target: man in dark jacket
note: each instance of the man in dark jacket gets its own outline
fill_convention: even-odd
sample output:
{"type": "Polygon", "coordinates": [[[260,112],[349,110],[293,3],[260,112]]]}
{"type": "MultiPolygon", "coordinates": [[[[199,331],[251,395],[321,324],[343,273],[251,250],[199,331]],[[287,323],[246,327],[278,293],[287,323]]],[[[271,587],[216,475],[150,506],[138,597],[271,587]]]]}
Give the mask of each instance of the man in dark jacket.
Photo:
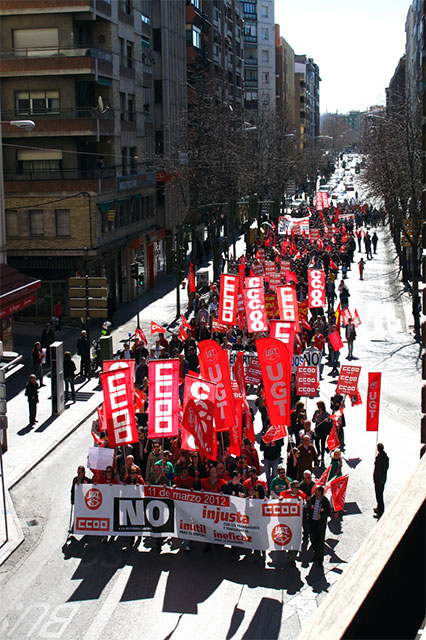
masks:
{"type": "Polygon", "coordinates": [[[25,395],[27,396],[29,407],[29,425],[33,426],[36,421],[36,412],[38,400],[38,384],[36,376],[33,374],[31,374],[25,390],[25,395]]]}
{"type": "Polygon", "coordinates": [[[81,330],[81,335],[77,343],[77,354],[81,357],[80,364],[80,376],[90,378],[90,346],[87,337],[87,333],[85,330],[81,330]]]}
{"type": "Polygon", "coordinates": [[[377,502],[377,506],[374,510],[375,512],[374,516],[376,519],[380,519],[384,512],[384,489],[387,477],[387,472],[389,465],[389,459],[384,449],[384,445],[378,442],[377,447],[378,452],[376,456],[375,461],[373,476],[376,498],[377,502]]]}
{"type": "Polygon", "coordinates": [[[46,349],[46,364],[50,366],[50,346],[55,340],[55,332],[53,328],[49,322],[47,322],[45,328],[42,332],[40,341],[42,349],[46,349]]]}
{"type": "Polygon", "coordinates": [[[314,553],[313,562],[317,562],[317,566],[322,567],[324,554],[325,535],[328,518],[331,512],[330,502],[324,495],[324,486],[317,486],[315,490],[314,495],[310,501],[308,507],[308,512],[310,535],[311,542],[314,553]]]}

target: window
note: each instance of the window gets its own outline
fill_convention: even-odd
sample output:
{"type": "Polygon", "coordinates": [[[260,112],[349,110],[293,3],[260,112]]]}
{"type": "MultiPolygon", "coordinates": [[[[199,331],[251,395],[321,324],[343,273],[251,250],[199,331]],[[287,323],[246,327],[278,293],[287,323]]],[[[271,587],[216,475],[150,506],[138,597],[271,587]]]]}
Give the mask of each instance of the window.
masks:
{"type": "Polygon", "coordinates": [[[59,91],[20,91],[15,93],[16,111],[17,115],[41,114],[59,113],[59,91]]]}
{"type": "Polygon", "coordinates": [[[243,12],[246,14],[251,14],[255,15],[256,11],[256,5],[250,2],[243,2],[243,12]]]}
{"type": "Polygon", "coordinates": [[[118,39],[119,41],[120,59],[120,64],[123,65],[124,65],[125,50],[125,43],[124,39],[119,37],[118,39]]]}
{"type": "Polygon", "coordinates": [[[70,213],[69,209],[56,209],[55,214],[56,236],[61,236],[65,237],[70,236],[70,213]]]}
{"type": "Polygon", "coordinates": [[[131,43],[127,43],[126,50],[126,62],[127,68],[132,68],[133,64],[133,44],[131,43]]]}
{"type": "Polygon", "coordinates": [[[262,50],[261,55],[261,59],[263,63],[268,63],[269,61],[269,51],[267,50],[262,50]]]}
{"type": "Polygon", "coordinates": [[[18,217],[17,210],[8,209],[5,213],[6,215],[6,231],[7,237],[11,237],[18,236],[18,217]]]}
{"type": "Polygon", "coordinates": [[[133,174],[137,172],[136,170],[137,154],[137,148],[135,147],[131,147],[130,150],[130,173],[133,174]]]}
{"type": "Polygon", "coordinates": [[[269,105],[269,94],[265,93],[263,93],[262,96],[262,105],[269,105]]]}
{"type": "Polygon", "coordinates": [[[160,28],[157,28],[153,29],[153,48],[155,52],[161,53],[162,47],[161,30],[160,28]]]}
{"type": "Polygon", "coordinates": [[[134,96],[129,96],[127,101],[128,109],[128,121],[131,122],[134,120],[134,96]]]}
{"type": "Polygon", "coordinates": [[[201,49],[202,45],[201,34],[201,29],[193,25],[192,30],[192,45],[196,48],[201,49]]]}
{"type": "Polygon", "coordinates": [[[269,72],[263,72],[262,75],[262,83],[265,84],[269,84],[269,72]]]}
{"type": "Polygon", "coordinates": [[[146,24],[148,25],[152,24],[151,23],[150,17],[142,13],[141,14],[141,21],[146,24]]]}
{"type": "Polygon", "coordinates": [[[142,35],[141,40],[142,47],[144,47],[150,49],[150,39],[147,37],[142,35]]]}
{"type": "Polygon", "coordinates": [[[121,2],[121,6],[120,8],[122,12],[128,15],[131,15],[131,1],[129,0],[122,0],[121,2]]]}
{"type": "Polygon", "coordinates": [[[162,80],[154,80],[154,101],[157,105],[162,103],[162,80]]]}
{"type": "Polygon", "coordinates": [[[253,102],[257,101],[258,96],[257,91],[245,91],[245,100],[248,102],[253,102]]]}
{"type": "Polygon", "coordinates": [[[200,0],[191,0],[191,4],[198,9],[200,9],[200,0]]]}
{"type": "Polygon", "coordinates": [[[29,172],[36,173],[50,173],[62,170],[62,152],[35,150],[18,150],[18,169],[20,173],[25,173],[29,172]]]}
{"type": "Polygon", "coordinates": [[[261,16],[264,17],[268,17],[268,6],[264,5],[262,5],[261,8],[261,16]]]}
{"type": "Polygon", "coordinates": [[[13,47],[16,55],[19,55],[31,57],[43,55],[43,57],[49,55],[54,55],[58,53],[58,28],[38,28],[36,29],[16,29],[12,30],[13,47]]]}
{"type": "Polygon", "coordinates": [[[249,38],[255,38],[257,35],[257,26],[254,24],[244,24],[244,37],[249,38]]]}
{"type": "Polygon", "coordinates": [[[30,236],[43,236],[44,232],[43,215],[43,210],[29,210],[30,224],[30,236]]]}
{"type": "Polygon", "coordinates": [[[120,117],[121,121],[125,120],[126,102],[126,97],[125,93],[120,92],[120,117]]]}
{"type": "Polygon", "coordinates": [[[267,28],[263,28],[262,31],[262,40],[269,40],[269,30],[267,28]]]}
{"type": "Polygon", "coordinates": [[[121,149],[121,153],[122,159],[121,157],[122,171],[122,175],[127,175],[127,149],[128,148],[124,147],[121,149]]]}

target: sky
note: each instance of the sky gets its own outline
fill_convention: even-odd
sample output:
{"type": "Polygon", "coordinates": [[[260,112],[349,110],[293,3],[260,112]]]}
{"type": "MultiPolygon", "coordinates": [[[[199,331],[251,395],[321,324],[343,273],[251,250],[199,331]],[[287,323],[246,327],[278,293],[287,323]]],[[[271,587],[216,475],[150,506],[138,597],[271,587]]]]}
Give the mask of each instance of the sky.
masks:
{"type": "Polygon", "coordinates": [[[365,110],[369,106],[385,103],[385,89],[389,84],[399,60],[405,51],[405,20],[412,0],[275,0],[275,23],[280,24],[280,35],[285,38],[297,54],[304,54],[313,59],[320,69],[320,113],[335,112],[346,113],[351,110],[365,110]]]}

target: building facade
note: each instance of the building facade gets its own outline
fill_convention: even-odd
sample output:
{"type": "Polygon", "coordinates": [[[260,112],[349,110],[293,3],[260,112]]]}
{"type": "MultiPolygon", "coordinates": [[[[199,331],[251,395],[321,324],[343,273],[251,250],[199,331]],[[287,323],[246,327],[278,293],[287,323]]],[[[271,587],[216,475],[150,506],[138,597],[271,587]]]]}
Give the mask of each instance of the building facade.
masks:
{"type": "Polygon", "coordinates": [[[295,55],[295,97],[296,129],[300,137],[302,147],[308,142],[313,140],[320,135],[320,86],[319,84],[321,80],[318,66],[313,60],[305,55],[295,55]]]}
{"type": "Polygon", "coordinates": [[[171,223],[167,219],[173,204],[167,209],[164,184],[157,185],[157,154],[160,144],[155,128],[155,95],[153,77],[155,55],[151,0],[143,0],[137,5],[129,0],[110,2],[106,0],[28,0],[23,4],[6,0],[0,7],[2,53],[0,67],[2,77],[1,98],[3,121],[29,117],[36,123],[32,132],[18,131],[9,125],[3,124],[3,140],[6,228],[9,264],[24,273],[42,279],[43,283],[37,302],[37,316],[51,316],[54,300],[61,299],[67,312],[67,278],[76,274],[107,276],[109,292],[117,304],[130,300],[135,296],[134,283],[129,274],[129,264],[137,257],[144,258],[147,288],[166,271],[166,232],[182,214],[172,211],[171,223]]]}
{"type": "Polygon", "coordinates": [[[296,128],[295,105],[295,83],[294,76],[295,72],[294,51],[287,41],[280,35],[280,27],[277,23],[275,26],[275,53],[276,101],[276,108],[277,114],[281,114],[283,120],[286,124],[289,131],[294,132],[296,128]]]}

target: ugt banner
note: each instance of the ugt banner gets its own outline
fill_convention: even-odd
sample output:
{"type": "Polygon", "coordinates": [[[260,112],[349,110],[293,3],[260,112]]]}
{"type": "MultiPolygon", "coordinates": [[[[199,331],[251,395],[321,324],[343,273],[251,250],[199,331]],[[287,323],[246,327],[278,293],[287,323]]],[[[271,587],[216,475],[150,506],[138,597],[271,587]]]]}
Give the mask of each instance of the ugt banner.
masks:
{"type": "Polygon", "coordinates": [[[199,360],[202,377],[206,380],[216,384],[216,396],[214,413],[215,425],[217,431],[221,431],[231,429],[235,427],[235,410],[231,385],[229,364],[227,354],[221,348],[218,343],[211,340],[204,340],[199,343],[199,360]]]}
{"type": "Polygon", "coordinates": [[[74,533],[78,535],[93,534],[97,535],[170,537],[224,545],[228,544],[248,549],[269,550],[300,550],[303,506],[299,500],[271,500],[267,501],[234,497],[221,494],[198,492],[161,486],[133,485],[86,485],[75,486],[74,533]]]}
{"type": "Polygon", "coordinates": [[[113,448],[133,443],[138,442],[138,435],[136,426],[134,406],[133,405],[133,389],[134,385],[130,367],[119,369],[114,369],[100,374],[104,397],[103,412],[107,427],[109,447],[113,448]]]}
{"type": "Polygon", "coordinates": [[[235,325],[236,321],[237,308],[238,304],[238,276],[226,274],[221,274],[220,295],[220,299],[218,321],[222,323],[235,325]]]}
{"type": "Polygon", "coordinates": [[[381,386],[381,372],[368,372],[367,410],[366,431],[378,431],[379,425],[380,396],[381,386]]]}
{"type": "Polygon", "coordinates": [[[325,296],[325,275],[324,271],[316,269],[308,269],[308,305],[310,309],[315,308],[319,308],[324,307],[326,303],[325,296]]]}
{"type": "Polygon", "coordinates": [[[285,424],[287,427],[290,423],[290,412],[291,390],[290,385],[291,367],[288,349],[281,341],[271,338],[256,339],[256,346],[260,365],[262,372],[262,376],[266,400],[271,426],[280,425],[285,424]]]}
{"type": "Polygon", "coordinates": [[[149,383],[148,438],[155,438],[178,436],[178,405],[179,397],[178,393],[179,383],[179,359],[170,359],[168,360],[150,360],[148,365],[149,371],[149,383]]]}

